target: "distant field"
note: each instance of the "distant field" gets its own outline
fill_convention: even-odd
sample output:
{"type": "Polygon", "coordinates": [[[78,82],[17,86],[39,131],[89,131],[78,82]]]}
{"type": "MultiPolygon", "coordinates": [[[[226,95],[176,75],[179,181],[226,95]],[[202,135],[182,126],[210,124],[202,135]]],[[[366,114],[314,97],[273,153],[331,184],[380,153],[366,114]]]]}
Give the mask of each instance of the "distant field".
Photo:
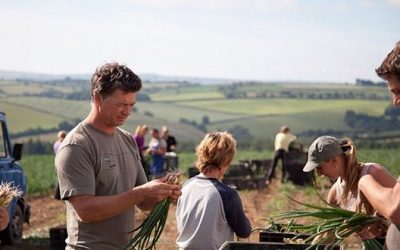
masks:
{"type": "Polygon", "coordinates": [[[216,121],[242,117],[242,114],[238,114],[209,109],[204,109],[200,106],[196,107],[192,107],[187,105],[182,105],[179,103],[175,103],[153,102],[138,102],[136,106],[141,114],[146,111],[152,112],[156,117],[162,118],[166,120],[178,122],[182,118],[192,121],[193,120],[199,123],[201,123],[203,117],[208,116],[211,121],[216,121]]]}
{"type": "Polygon", "coordinates": [[[168,88],[162,90],[155,93],[150,93],[151,100],[156,102],[161,101],[177,102],[181,101],[190,100],[213,99],[219,99],[224,98],[223,94],[217,91],[217,86],[213,85],[209,85],[205,86],[193,86],[181,88],[172,88],[168,89],[168,88]]]}
{"type": "MultiPolygon", "coordinates": [[[[54,166],[54,155],[37,156],[27,155],[22,158],[21,163],[25,171],[28,178],[28,191],[29,195],[34,195],[47,193],[51,192],[56,182],[56,174],[54,166]]],[[[392,175],[396,177],[400,175],[400,169],[398,166],[400,162],[400,154],[398,154],[398,150],[360,150],[358,153],[358,160],[365,162],[375,162],[383,164],[389,171],[392,175]]],[[[251,151],[241,151],[239,150],[235,156],[234,162],[238,162],[239,160],[254,159],[270,159],[273,151],[265,151],[261,152],[251,151]]],[[[194,152],[186,153],[182,153],[178,154],[179,158],[180,168],[186,173],[188,167],[192,166],[196,159],[195,153],[194,152]]]]}
{"type": "Polygon", "coordinates": [[[11,104],[2,99],[0,101],[0,110],[3,110],[6,114],[8,126],[11,133],[21,132],[30,128],[35,128],[39,127],[46,128],[50,128],[57,127],[55,126],[64,119],[56,115],[39,110],[33,109],[27,105],[21,106],[11,104]]]}
{"type": "Polygon", "coordinates": [[[274,98],[270,99],[226,99],[218,100],[192,101],[180,102],[180,104],[190,107],[215,111],[238,114],[267,115],[302,113],[320,111],[324,111],[327,113],[334,111],[340,110],[344,112],[347,110],[353,110],[357,112],[362,112],[371,115],[381,115],[383,111],[390,104],[386,101],[356,100],[325,100],[303,99],[283,99],[274,98]]]}
{"type": "Polygon", "coordinates": [[[315,83],[311,84],[307,84],[289,83],[281,84],[258,84],[254,85],[250,84],[245,84],[238,87],[239,90],[242,91],[258,93],[265,91],[272,93],[278,93],[282,91],[290,91],[296,93],[301,93],[305,95],[310,94],[314,94],[318,95],[321,94],[330,93],[347,94],[351,92],[356,95],[363,95],[367,96],[371,95],[371,94],[381,98],[389,98],[390,96],[385,87],[370,87],[358,86],[351,84],[329,84],[323,83],[319,84],[315,83]]]}
{"type": "MultiPolygon", "coordinates": [[[[152,128],[159,128],[164,125],[168,126],[179,141],[198,141],[204,133],[193,126],[179,122],[183,119],[199,124],[203,123],[203,118],[207,117],[209,121],[207,130],[227,130],[239,125],[245,128],[256,138],[272,139],[281,125],[285,124],[289,126],[295,134],[308,130],[323,130],[330,129],[352,131],[344,122],[344,115],[347,110],[352,110],[376,116],[382,115],[386,107],[391,103],[387,100],[378,101],[354,99],[312,99],[266,98],[226,99],[219,89],[225,86],[217,85],[181,85],[177,83],[146,83],[143,92],[151,97],[151,102],[138,101],[136,105],[138,112],[132,114],[123,127],[132,133],[138,124],[145,124],[152,128]]],[[[0,102],[0,108],[6,112],[10,125],[10,129],[13,133],[36,127],[49,128],[57,127],[61,121],[71,121],[76,118],[84,119],[90,110],[90,101],[77,101],[40,97],[14,96],[4,96],[0,102]]],[[[316,93],[329,91],[340,92],[346,92],[350,91],[365,94],[388,95],[386,88],[370,87],[361,87],[353,85],[325,84],[292,84],[249,84],[239,85],[239,89],[249,91],[283,91],[292,90],[316,93]]],[[[69,87],[60,85],[43,85],[64,92],[70,91],[77,86],[69,87]]],[[[49,139],[53,135],[43,135],[39,137],[49,139]]],[[[10,83],[0,85],[1,87],[13,85],[10,83]]],[[[34,84],[38,89],[44,86],[34,84]]],[[[16,84],[21,88],[22,84],[16,84]]]]}
{"type": "Polygon", "coordinates": [[[45,113],[54,115],[64,119],[83,118],[89,113],[90,109],[90,101],[82,101],[59,99],[54,98],[38,97],[14,97],[5,99],[10,103],[15,103],[16,105],[20,105],[45,113]]]}
{"type": "MultiPolygon", "coordinates": [[[[57,91],[66,93],[70,93],[77,90],[82,89],[83,86],[69,85],[71,86],[66,87],[63,85],[59,83],[52,83],[54,84],[35,82],[18,82],[6,80],[1,80],[0,78],[0,89],[7,94],[18,95],[25,94],[38,94],[44,91],[48,91],[49,89],[57,91]]],[[[85,86],[88,87],[89,85],[85,86]]]]}

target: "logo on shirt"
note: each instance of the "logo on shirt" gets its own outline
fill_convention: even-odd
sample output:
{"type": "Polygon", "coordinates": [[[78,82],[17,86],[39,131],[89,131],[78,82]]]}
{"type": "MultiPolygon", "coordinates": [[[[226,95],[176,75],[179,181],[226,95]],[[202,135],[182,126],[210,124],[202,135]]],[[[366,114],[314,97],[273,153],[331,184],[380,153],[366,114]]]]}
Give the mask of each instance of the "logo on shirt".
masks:
{"type": "Polygon", "coordinates": [[[116,165],[113,160],[111,156],[107,155],[104,155],[102,158],[102,167],[107,168],[112,168],[116,167],[116,165]]]}

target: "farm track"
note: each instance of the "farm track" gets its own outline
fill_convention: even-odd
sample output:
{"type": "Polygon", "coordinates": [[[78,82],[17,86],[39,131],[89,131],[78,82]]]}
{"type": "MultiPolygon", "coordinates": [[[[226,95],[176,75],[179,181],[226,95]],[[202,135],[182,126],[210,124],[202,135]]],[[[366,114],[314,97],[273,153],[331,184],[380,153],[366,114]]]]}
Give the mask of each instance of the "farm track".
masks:
{"type": "MultiPolygon", "coordinates": [[[[21,244],[14,246],[7,246],[0,249],[6,250],[34,250],[49,249],[49,228],[60,226],[65,224],[65,206],[64,202],[55,199],[51,196],[42,196],[28,199],[31,209],[31,214],[30,226],[24,226],[24,239],[21,244]]],[[[274,211],[269,211],[268,204],[273,202],[277,199],[279,199],[281,182],[274,180],[267,188],[259,190],[241,191],[240,194],[244,208],[246,214],[250,220],[253,228],[260,227],[265,228],[268,224],[267,218],[269,218],[274,211]]],[[[162,250],[169,250],[176,249],[175,242],[177,235],[175,215],[176,206],[171,204],[166,226],[157,245],[157,249],[162,250]]],[[[146,215],[142,211],[137,211],[137,216],[136,220],[137,225],[142,222],[146,215]]],[[[241,241],[258,241],[258,231],[252,233],[249,239],[241,239],[241,241]]],[[[345,247],[347,249],[360,249],[355,240],[352,246],[345,247]]],[[[302,192],[294,192],[294,198],[301,200],[302,192]]]]}

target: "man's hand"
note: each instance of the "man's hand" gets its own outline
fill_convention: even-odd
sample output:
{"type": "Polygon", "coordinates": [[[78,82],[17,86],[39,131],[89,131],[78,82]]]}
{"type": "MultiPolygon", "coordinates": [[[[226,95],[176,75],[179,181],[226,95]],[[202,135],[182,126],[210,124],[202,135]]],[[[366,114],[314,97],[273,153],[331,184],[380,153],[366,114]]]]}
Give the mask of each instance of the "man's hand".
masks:
{"type": "Polygon", "coordinates": [[[157,179],[149,182],[136,188],[139,188],[143,198],[143,201],[139,205],[140,208],[146,210],[150,209],[158,202],[166,198],[170,198],[172,200],[178,199],[181,194],[181,185],[177,184],[170,184],[166,183],[166,177],[162,177],[164,178],[157,179]]]}
{"type": "Polygon", "coordinates": [[[381,237],[385,235],[387,230],[387,225],[385,225],[381,223],[375,223],[363,228],[361,231],[357,232],[357,235],[363,240],[367,240],[372,239],[376,237],[381,237]]]}
{"type": "Polygon", "coordinates": [[[9,217],[7,209],[4,207],[0,207],[0,231],[6,228],[9,222],[9,217]]]}

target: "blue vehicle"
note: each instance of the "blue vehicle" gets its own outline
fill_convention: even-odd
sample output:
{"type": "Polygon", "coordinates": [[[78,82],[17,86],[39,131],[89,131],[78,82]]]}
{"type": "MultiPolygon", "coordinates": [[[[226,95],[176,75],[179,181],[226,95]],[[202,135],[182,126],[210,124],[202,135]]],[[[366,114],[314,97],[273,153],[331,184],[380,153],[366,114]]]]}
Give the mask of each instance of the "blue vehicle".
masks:
{"type": "Polygon", "coordinates": [[[0,232],[0,236],[1,244],[6,244],[10,245],[18,243],[21,241],[23,232],[23,223],[29,223],[30,212],[30,208],[25,200],[26,188],[26,177],[23,170],[18,162],[21,158],[22,154],[22,144],[15,144],[12,148],[11,140],[8,132],[5,113],[0,110],[0,182],[8,182],[17,187],[24,193],[20,198],[14,198],[8,207],[8,212],[10,217],[10,221],[6,229],[0,232]]]}

